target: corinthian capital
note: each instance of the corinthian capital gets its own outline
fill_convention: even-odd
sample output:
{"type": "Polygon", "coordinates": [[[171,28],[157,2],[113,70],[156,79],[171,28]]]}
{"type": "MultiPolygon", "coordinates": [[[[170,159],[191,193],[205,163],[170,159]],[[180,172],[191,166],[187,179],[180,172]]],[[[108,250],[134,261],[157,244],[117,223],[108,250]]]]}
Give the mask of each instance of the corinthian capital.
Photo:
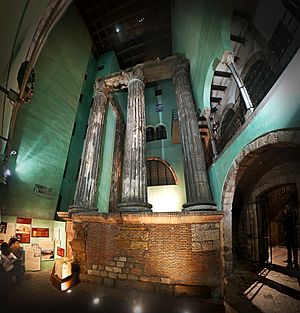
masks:
{"type": "Polygon", "coordinates": [[[96,92],[97,93],[101,93],[107,96],[112,90],[111,86],[108,86],[102,78],[98,78],[100,79],[96,79],[94,88],[96,92]]]}
{"type": "Polygon", "coordinates": [[[135,81],[137,80],[143,82],[144,78],[144,76],[143,71],[141,67],[136,67],[131,70],[132,71],[125,72],[123,73],[124,79],[127,83],[128,86],[131,81],[135,81]]]}

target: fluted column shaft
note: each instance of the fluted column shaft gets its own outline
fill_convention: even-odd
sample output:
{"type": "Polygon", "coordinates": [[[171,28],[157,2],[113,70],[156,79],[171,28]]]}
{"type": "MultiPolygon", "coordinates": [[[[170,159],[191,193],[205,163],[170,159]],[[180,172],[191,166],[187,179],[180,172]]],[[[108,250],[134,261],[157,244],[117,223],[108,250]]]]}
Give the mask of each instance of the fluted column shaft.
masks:
{"type": "Polygon", "coordinates": [[[184,165],[185,183],[186,187],[187,203],[182,206],[187,210],[202,210],[210,209],[213,203],[207,174],[204,153],[197,120],[195,105],[193,98],[189,77],[189,66],[186,60],[173,66],[173,81],[175,89],[181,137],[181,140],[183,149],[184,165]]]}
{"type": "Polygon", "coordinates": [[[108,102],[107,93],[104,89],[97,90],[93,103],[88,123],[88,127],[85,140],[80,168],[73,204],[70,209],[81,210],[97,210],[95,207],[97,188],[99,165],[104,122],[108,102]]]}
{"type": "Polygon", "coordinates": [[[134,72],[129,73],[128,82],[128,95],[127,116],[127,120],[125,138],[122,185],[122,195],[121,202],[118,206],[118,211],[151,211],[151,205],[147,203],[147,178],[146,173],[145,150],[146,141],[145,138],[145,110],[144,87],[143,76],[141,70],[134,70],[134,72]]]}

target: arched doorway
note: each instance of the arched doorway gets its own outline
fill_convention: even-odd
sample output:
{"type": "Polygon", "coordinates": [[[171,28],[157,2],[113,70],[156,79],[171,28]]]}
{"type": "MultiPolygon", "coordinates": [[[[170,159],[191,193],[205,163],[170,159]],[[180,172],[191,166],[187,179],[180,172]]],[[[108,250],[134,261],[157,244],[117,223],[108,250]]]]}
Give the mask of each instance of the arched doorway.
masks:
{"type": "MultiPolygon", "coordinates": [[[[225,274],[229,274],[232,270],[236,262],[242,259],[257,263],[262,262],[272,262],[272,249],[273,247],[271,235],[275,236],[275,223],[283,203],[289,200],[293,197],[297,196],[297,201],[300,190],[300,130],[282,130],[269,133],[255,140],[246,146],[236,158],[228,173],[223,190],[222,204],[224,212],[224,264],[225,274]],[[277,199],[283,190],[287,191],[284,199],[281,195],[279,201],[268,202],[272,192],[274,197],[277,192],[277,199]],[[294,189],[289,189],[290,184],[294,186],[294,189]],[[272,227],[273,233],[270,233],[272,227]]],[[[277,229],[277,245],[283,244],[278,239],[280,230],[277,229]]]]}
{"type": "MultiPolygon", "coordinates": [[[[293,210],[296,211],[298,217],[299,211],[298,213],[299,204],[297,190],[297,180],[295,176],[294,183],[287,183],[272,187],[272,189],[266,191],[257,198],[257,214],[258,236],[259,262],[260,264],[269,263],[280,265],[284,265],[284,263],[287,258],[285,237],[283,224],[284,222],[283,209],[286,204],[289,203],[293,206],[293,210]]],[[[269,177],[277,174],[270,172],[273,174],[268,174],[269,177]]],[[[292,167],[296,169],[296,164],[292,167]]],[[[286,165],[284,169],[288,170],[286,165]]]]}

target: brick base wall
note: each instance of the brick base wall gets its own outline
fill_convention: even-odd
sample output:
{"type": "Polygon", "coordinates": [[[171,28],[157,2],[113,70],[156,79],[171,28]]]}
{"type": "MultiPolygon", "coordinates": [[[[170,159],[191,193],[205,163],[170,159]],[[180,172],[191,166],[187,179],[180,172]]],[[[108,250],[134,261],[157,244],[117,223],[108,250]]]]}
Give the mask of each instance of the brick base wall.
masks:
{"type": "Polygon", "coordinates": [[[148,292],[164,293],[178,295],[195,295],[205,297],[221,297],[222,275],[220,228],[221,213],[203,212],[184,212],[182,213],[157,213],[121,214],[73,215],[72,219],[73,225],[73,238],[70,243],[73,253],[74,261],[80,265],[81,273],[81,279],[120,288],[136,288],[148,292]]]}

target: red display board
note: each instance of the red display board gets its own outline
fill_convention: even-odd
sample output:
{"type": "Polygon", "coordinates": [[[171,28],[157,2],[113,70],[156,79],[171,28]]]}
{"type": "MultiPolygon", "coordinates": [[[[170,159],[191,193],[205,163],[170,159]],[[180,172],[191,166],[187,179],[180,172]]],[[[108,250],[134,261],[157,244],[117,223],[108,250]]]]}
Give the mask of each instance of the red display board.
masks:
{"type": "Polygon", "coordinates": [[[17,217],[16,223],[23,224],[31,224],[32,220],[31,218],[23,218],[17,217]]]}
{"type": "Polygon", "coordinates": [[[63,248],[59,247],[57,247],[57,255],[61,257],[64,257],[64,254],[65,250],[63,248]]]}
{"type": "Polygon", "coordinates": [[[16,233],[16,236],[19,242],[22,243],[30,243],[30,234],[24,233],[16,233]]]}
{"type": "Polygon", "coordinates": [[[17,237],[19,242],[22,243],[30,243],[31,225],[32,219],[30,218],[23,218],[17,217],[16,222],[16,237],[17,237]]]}
{"type": "Polygon", "coordinates": [[[33,227],[31,231],[32,238],[33,237],[49,237],[49,228],[35,228],[33,227]]]}

